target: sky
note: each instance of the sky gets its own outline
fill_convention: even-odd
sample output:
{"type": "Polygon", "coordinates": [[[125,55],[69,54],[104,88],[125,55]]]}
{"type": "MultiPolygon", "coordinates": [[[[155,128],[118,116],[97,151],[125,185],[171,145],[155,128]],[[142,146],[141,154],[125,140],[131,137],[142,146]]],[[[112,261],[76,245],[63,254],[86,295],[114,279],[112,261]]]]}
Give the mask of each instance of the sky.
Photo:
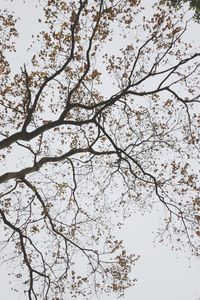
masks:
{"type": "MultiPolygon", "coordinates": [[[[133,277],[137,279],[136,285],[128,289],[123,296],[118,299],[123,300],[143,300],[147,299],[158,300],[200,300],[200,287],[199,283],[200,273],[200,261],[196,258],[188,258],[187,253],[180,252],[176,253],[170,249],[170,246],[164,246],[163,244],[153,243],[159,220],[159,213],[146,213],[144,216],[137,214],[128,219],[122,230],[117,233],[119,238],[123,239],[128,250],[131,253],[139,254],[140,258],[133,269],[133,277]]],[[[8,266],[4,265],[0,267],[0,291],[2,299],[17,300],[27,300],[24,296],[11,291],[8,274],[9,270],[8,266]]],[[[103,300],[114,300],[119,298],[113,294],[109,296],[103,295],[98,299],[103,300]]]]}
{"type": "MultiPolygon", "coordinates": [[[[127,290],[125,294],[119,299],[132,300],[143,300],[147,299],[154,300],[200,300],[200,260],[194,257],[188,258],[189,252],[175,252],[171,250],[171,246],[164,245],[157,242],[153,243],[160,220],[160,211],[155,211],[150,214],[146,212],[144,215],[134,214],[127,220],[124,226],[121,230],[116,232],[118,238],[123,239],[128,250],[133,253],[140,255],[140,258],[133,269],[133,276],[138,280],[135,286],[127,290]]],[[[30,31],[27,29],[32,27],[33,22],[32,18],[38,18],[38,10],[34,8],[33,1],[29,1],[29,6],[23,6],[23,11],[16,1],[2,0],[0,6],[10,8],[18,13],[23,14],[23,20],[24,24],[20,25],[24,28],[21,38],[23,42],[20,54],[16,54],[16,65],[20,65],[26,55],[26,45],[28,46],[30,38],[30,31]]],[[[17,294],[11,290],[9,283],[9,267],[5,264],[0,266],[0,293],[1,299],[18,300],[26,300],[23,295],[17,294]]],[[[190,28],[188,34],[188,39],[193,39],[195,36],[195,44],[199,45],[200,40],[199,31],[200,25],[193,24],[190,28]]],[[[99,300],[114,300],[118,297],[114,295],[107,296],[102,295],[99,300]]]]}

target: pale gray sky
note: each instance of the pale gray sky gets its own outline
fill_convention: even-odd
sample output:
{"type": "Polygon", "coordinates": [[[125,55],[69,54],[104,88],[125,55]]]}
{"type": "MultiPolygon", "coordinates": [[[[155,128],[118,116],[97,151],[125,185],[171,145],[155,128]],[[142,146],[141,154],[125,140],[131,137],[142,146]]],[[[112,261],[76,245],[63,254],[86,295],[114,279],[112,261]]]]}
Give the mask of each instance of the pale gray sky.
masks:
{"type": "MultiPolygon", "coordinates": [[[[159,213],[155,213],[149,214],[147,213],[143,216],[137,214],[132,216],[126,223],[123,229],[118,234],[119,238],[124,239],[127,248],[130,252],[142,255],[133,270],[133,276],[138,279],[135,286],[127,290],[124,297],[119,299],[130,300],[143,300],[147,299],[158,300],[199,300],[200,296],[200,260],[194,257],[189,260],[186,253],[176,253],[166,246],[157,244],[153,245],[153,240],[156,234],[151,231],[156,231],[159,223],[159,213]]],[[[3,265],[0,269],[0,283],[1,299],[17,300],[27,300],[24,296],[11,291],[10,285],[8,283],[9,279],[7,266],[3,265]]],[[[117,296],[113,295],[108,296],[102,295],[99,300],[113,300],[117,299],[117,296]]]]}
{"type": "MultiPolygon", "coordinates": [[[[131,218],[127,220],[125,225],[121,231],[117,233],[119,239],[123,239],[129,251],[141,256],[133,271],[133,276],[138,279],[135,286],[127,291],[122,299],[129,300],[143,300],[147,299],[156,300],[196,300],[200,299],[200,262],[197,258],[193,257],[188,260],[188,253],[180,252],[178,253],[171,251],[170,246],[166,246],[157,243],[153,244],[153,240],[159,223],[160,212],[154,212],[151,214],[146,213],[143,217],[139,214],[134,214],[131,218]]],[[[10,8],[18,13],[23,15],[23,22],[22,26],[23,30],[21,37],[23,44],[21,48],[21,52],[15,55],[16,63],[18,67],[26,56],[26,46],[28,46],[30,39],[30,29],[35,20],[38,18],[38,11],[34,6],[37,1],[27,1],[29,4],[22,7],[17,0],[12,2],[8,0],[1,0],[0,6],[10,8]]],[[[8,269],[6,265],[0,266],[0,287],[1,299],[18,300],[27,300],[23,295],[12,292],[9,284],[8,269]]],[[[200,25],[194,24],[190,26],[188,33],[188,39],[192,40],[194,37],[196,46],[200,44],[200,37],[199,33],[200,25]]],[[[110,295],[109,297],[102,295],[101,300],[115,300],[118,296],[110,295]]],[[[147,5],[149,1],[145,0],[143,5],[147,5]]]]}

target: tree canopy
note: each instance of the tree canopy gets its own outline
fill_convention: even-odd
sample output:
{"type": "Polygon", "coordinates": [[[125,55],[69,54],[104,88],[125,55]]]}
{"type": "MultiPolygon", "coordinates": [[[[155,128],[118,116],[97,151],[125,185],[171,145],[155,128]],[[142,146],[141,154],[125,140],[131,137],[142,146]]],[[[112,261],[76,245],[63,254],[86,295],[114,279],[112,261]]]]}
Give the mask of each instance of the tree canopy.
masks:
{"type": "Polygon", "coordinates": [[[161,2],[165,2],[170,6],[175,7],[173,8],[179,9],[185,5],[185,4],[189,5],[189,9],[193,11],[194,13],[194,18],[199,24],[200,20],[200,1],[198,0],[165,0],[161,0],[161,2]]]}
{"type": "Polygon", "coordinates": [[[94,294],[115,292],[121,293],[136,281],[131,276],[131,271],[138,257],[124,249],[123,242],[114,236],[114,228],[123,226],[124,220],[136,211],[159,209],[163,218],[163,227],[158,230],[161,241],[169,239],[175,250],[189,246],[192,254],[199,256],[200,219],[199,150],[199,127],[200,123],[199,104],[199,61],[200,53],[183,38],[190,22],[176,12],[170,14],[161,6],[154,3],[153,7],[137,0],[50,0],[38,2],[44,14],[38,20],[38,33],[32,35],[32,43],[28,50],[29,61],[16,70],[15,54],[18,50],[17,16],[7,9],[1,15],[1,73],[0,124],[1,128],[0,153],[1,170],[0,179],[1,192],[0,213],[1,229],[5,234],[1,241],[2,261],[12,261],[13,275],[22,286],[27,299],[66,299],[67,295],[87,298],[94,294]]]}

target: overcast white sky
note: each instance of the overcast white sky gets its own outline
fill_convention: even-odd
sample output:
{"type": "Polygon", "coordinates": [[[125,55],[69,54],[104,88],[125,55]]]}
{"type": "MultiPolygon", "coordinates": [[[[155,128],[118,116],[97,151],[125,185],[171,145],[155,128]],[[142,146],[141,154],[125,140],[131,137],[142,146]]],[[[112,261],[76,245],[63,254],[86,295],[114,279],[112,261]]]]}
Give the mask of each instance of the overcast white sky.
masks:
{"type": "MultiPolygon", "coordinates": [[[[143,300],[147,299],[154,300],[200,300],[200,261],[194,257],[189,260],[187,253],[176,253],[170,250],[170,246],[161,245],[157,243],[153,245],[153,241],[159,222],[159,212],[156,212],[142,216],[138,214],[132,216],[126,223],[124,227],[118,234],[119,238],[123,239],[129,251],[141,256],[133,271],[133,276],[138,279],[135,287],[129,289],[124,296],[124,300],[134,300],[132,299],[143,300]]],[[[35,10],[34,5],[37,1],[28,1],[28,6],[23,6],[23,11],[18,1],[11,2],[10,0],[1,0],[0,6],[10,8],[18,13],[23,14],[23,22],[24,22],[22,35],[23,45],[16,61],[18,66],[26,55],[26,46],[28,46],[30,39],[30,29],[33,23],[33,16],[38,16],[38,10],[35,10]]],[[[18,300],[25,300],[24,296],[12,292],[9,284],[8,269],[5,264],[0,267],[0,293],[1,299],[18,300]]],[[[188,39],[195,39],[195,44],[200,45],[200,25],[192,24],[188,33],[188,39]]],[[[108,297],[103,295],[100,300],[113,300],[118,298],[112,295],[108,297]]]]}
{"type": "MultiPolygon", "coordinates": [[[[124,297],[119,298],[122,300],[143,300],[147,299],[154,300],[200,300],[200,261],[194,257],[188,260],[186,253],[175,253],[168,247],[152,243],[155,236],[152,231],[156,232],[159,222],[158,213],[147,214],[143,216],[138,214],[130,218],[123,229],[119,234],[119,238],[123,238],[128,250],[133,253],[142,255],[133,270],[133,276],[138,279],[138,280],[135,286],[126,291],[124,297]]],[[[8,275],[8,267],[4,264],[0,269],[0,287],[1,299],[18,300],[28,300],[23,296],[11,291],[10,287],[8,283],[9,279],[8,275]]],[[[117,299],[117,296],[113,295],[108,296],[102,295],[99,300],[113,300],[117,299]]]]}

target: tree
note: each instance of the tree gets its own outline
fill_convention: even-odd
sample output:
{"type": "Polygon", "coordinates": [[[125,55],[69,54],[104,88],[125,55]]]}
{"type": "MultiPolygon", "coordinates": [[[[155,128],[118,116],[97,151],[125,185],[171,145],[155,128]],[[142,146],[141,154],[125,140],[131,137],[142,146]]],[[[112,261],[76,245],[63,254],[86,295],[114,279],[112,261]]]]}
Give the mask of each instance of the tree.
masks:
{"type": "Polygon", "coordinates": [[[185,3],[189,5],[189,9],[193,11],[194,11],[194,18],[198,23],[200,20],[200,1],[198,0],[164,0],[166,1],[161,0],[161,4],[162,3],[166,2],[168,6],[172,6],[174,8],[179,9],[185,5],[185,3]]]}
{"type": "Polygon", "coordinates": [[[22,66],[20,72],[16,72],[10,54],[18,50],[14,43],[18,35],[15,16],[5,10],[1,18],[1,29],[3,37],[1,48],[1,139],[0,143],[2,171],[0,178],[1,188],[1,225],[6,235],[1,244],[3,249],[7,249],[3,261],[13,260],[15,278],[22,283],[28,299],[62,299],[68,294],[85,297],[102,292],[122,292],[135,282],[128,276],[138,257],[127,253],[123,246],[123,241],[118,241],[113,234],[113,226],[121,227],[125,218],[134,210],[148,210],[156,207],[164,209],[163,229],[159,229],[161,239],[168,237],[177,250],[188,243],[194,255],[199,255],[200,218],[199,175],[196,162],[199,157],[199,59],[200,53],[184,40],[184,34],[187,30],[188,22],[181,17],[166,13],[161,7],[154,5],[152,15],[146,18],[144,9],[138,0],[91,0],[67,1],[49,0],[41,4],[44,14],[38,21],[42,28],[41,32],[33,37],[33,43],[29,50],[31,58],[29,64],[22,66]],[[14,155],[15,165],[9,162],[14,155]]]}

